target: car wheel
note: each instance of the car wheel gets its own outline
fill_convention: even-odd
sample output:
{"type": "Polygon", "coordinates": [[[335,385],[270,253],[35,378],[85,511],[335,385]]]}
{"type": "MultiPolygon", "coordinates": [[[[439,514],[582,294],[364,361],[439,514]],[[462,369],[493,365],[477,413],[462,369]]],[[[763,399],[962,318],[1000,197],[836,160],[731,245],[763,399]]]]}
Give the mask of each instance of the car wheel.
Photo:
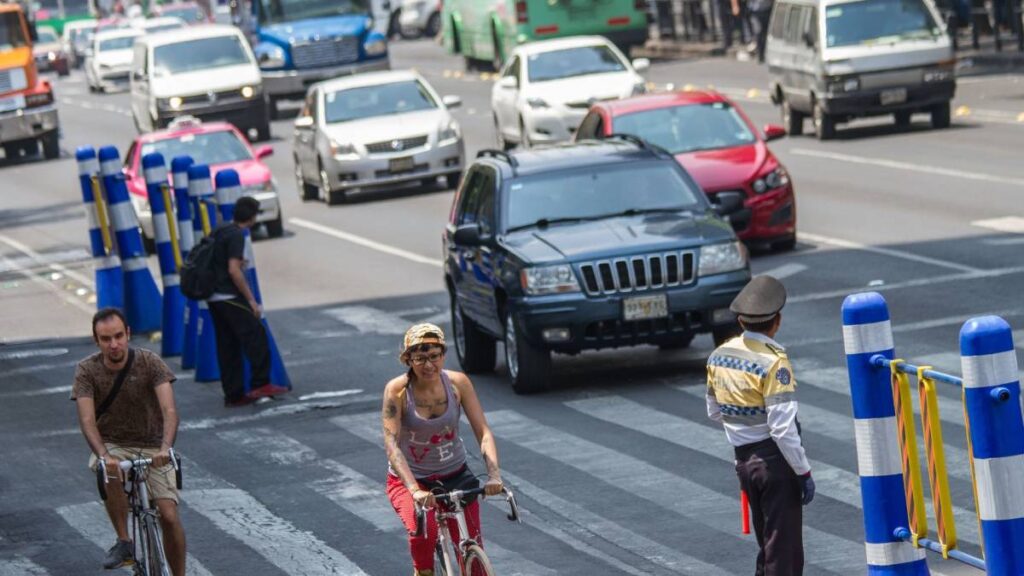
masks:
{"type": "Polygon", "coordinates": [[[496,359],[496,343],[494,339],[482,332],[472,320],[465,316],[453,293],[451,301],[452,327],[458,361],[465,372],[470,373],[478,373],[491,372],[495,369],[496,359]]]}
{"type": "Polygon", "coordinates": [[[256,140],[262,142],[270,140],[271,136],[271,131],[270,122],[269,118],[256,127],[256,140]]]}
{"type": "Polygon", "coordinates": [[[794,136],[802,135],[803,131],[804,117],[803,113],[793,110],[789,101],[783,97],[780,105],[783,125],[789,135],[794,136]]]}
{"type": "Polygon", "coordinates": [[[284,233],[283,220],[283,215],[280,210],[280,205],[279,207],[279,216],[274,220],[266,222],[265,223],[268,236],[272,238],[278,238],[282,237],[284,233]]]}
{"type": "Polygon", "coordinates": [[[934,129],[944,129],[949,127],[951,123],[951,118],[950,103],[946,101],[945,103],[934,105],[931,110],[931,124],[934,129]]]}
{"type": "MultiPolygon", "coordinates": [[[[40,140],[42,147],[44,157],[49,160],[59,158],[60,154],[59,138],[59,134],[57,130],[53,130],[43,136],[40,140]]],[[[34,142],[30,145],[35,149],[36,145],[34,142]]]]}
{"type": "Polygon", "coordinates": [[[296,189],[302,201],[311,201],[317,199],[318,195],[318,191],[317,187],[306,183],[302,173],[301,165],[296,157],[295,160],[295,169],[296,189]]]}
{"type": "Polygon", "coordinates": [[[3,148],[6,159],[9,162],[13,161],[19,158],[21,154],[21,149],[20,145],[10,144],[4,144],[3,148]]]}
{"type": "Polygon", "coordinates": [[[900,111],[895,113],[894,112],[894,117],[895,125],[900,129],[906,129],[910,127],[911,123],[912,116],[912,112],[908,111],[900,111]]]}
{"type": "Polygon", "coordinates": [[[268,107],[268,113],[271,120],[277,120],[281,118],[280,111],[278,105],[278,100],[270,96],[267,103],[268,107]]]}
{"type": "Polygon", "coordinates": [[[787,238],[773,243],[772,248],[776,251],[790,251],[796,248],[797,238],[796,234],[794,234],[787,238]]]}
{"type": "Polygon", "coordinates": [[[727,341],[741,334],[743,329],[737,324],[713,327],[712,334],[715,347],[722,345],[727,341]]]}
{"type": "Polygon", "coordinates": [[[834,138],[836,131],[834,118],[826,112],[820,102],[815,101],[813,105],[813,118],[817,140],[829,140],[834,138]]]}
{"type": "Polygon", "coordinates": [[[544,391],[550,387],[552,363],[550,351],[535,347],[518,333],[514,316],[511,312],[506,312],[505,321],[505,359],[514,392],[518,394],[528,394],[544,391]]]}
{"type": "Polygon", "coordinates": [[[675,338],[669,341],[658,344],[659,349],[667,351],[684,349],[689,347],[694,339],[695,335],[691,333],[687,335],[675,338]]]}
{"type": "Polygon", "coordinates": [[[329,177],[327,172],[321,165],[319,171],[319,196],[328,206],[332,206],[340,204],[345,200],[345,190],[332,190],[330,186],[329,177]]]}
{"type": "Polygon", "coordinates": [[[462,175],[461,172],[456,172],[445,175],[445,177],[447,188],[454,191],[458,188],[461,182],[462,175]]]}
{"type": "Polygon", "coordinates": [[[425,31],[425,35],[432,38],[436,37],[439,32],[441,27],[440,18],[440,14],[436,12],[430,16],[427,23],[425,31]]]}

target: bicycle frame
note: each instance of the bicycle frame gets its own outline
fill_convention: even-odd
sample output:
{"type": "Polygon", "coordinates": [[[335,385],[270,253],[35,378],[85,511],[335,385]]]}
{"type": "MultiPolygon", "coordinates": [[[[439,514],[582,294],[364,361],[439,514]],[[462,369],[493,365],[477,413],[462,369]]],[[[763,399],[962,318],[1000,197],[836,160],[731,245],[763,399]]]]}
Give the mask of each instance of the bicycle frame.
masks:
{"type": "MultiPolygon", "coordinates": [[[[470,537],[462,503],[464,497],[483,494],[485,488],[479,487],[468,490],[455,490],[450,492],[435,494],[436,501],[446,507],[435,507],[435,517],[438,527],[438,535],[437,546],[439,547],[445,576],[455,576],[453,569],[453,561],[459,568],[458,574],[469,576],[465,573],[467,555],[470,548],[480,544],[475,539],[470,537]],[[458,543],[453,540],[448,524],[451,519],[455,519],[458,529],[458,543]],[[451,556],[453,549],[457,555],[453,560],[451,556]]],[[[510,508],[508,519],[514,522],[521,522],[517,503],[514,494],[504,487],[502,491],[510,508]]],[[[426,533],[426,510],[417,506],[417,535],[426,533]]]]}

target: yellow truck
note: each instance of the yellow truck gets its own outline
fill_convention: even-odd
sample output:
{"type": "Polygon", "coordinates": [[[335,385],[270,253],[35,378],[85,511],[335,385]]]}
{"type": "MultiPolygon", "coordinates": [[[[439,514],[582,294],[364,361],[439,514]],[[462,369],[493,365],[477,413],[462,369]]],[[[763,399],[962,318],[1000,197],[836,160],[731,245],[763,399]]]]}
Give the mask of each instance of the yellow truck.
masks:
{"type": "Polygon", "coordinates": [[[59,157],[59,121],[52,88],[49,82],[40,78],[33,57],[30,31],[23,8],[18,3],[0,3],[0,143],[8,161],[22,156],[34,156],[41,146],[44,158],[53,159],[59,157]]]}

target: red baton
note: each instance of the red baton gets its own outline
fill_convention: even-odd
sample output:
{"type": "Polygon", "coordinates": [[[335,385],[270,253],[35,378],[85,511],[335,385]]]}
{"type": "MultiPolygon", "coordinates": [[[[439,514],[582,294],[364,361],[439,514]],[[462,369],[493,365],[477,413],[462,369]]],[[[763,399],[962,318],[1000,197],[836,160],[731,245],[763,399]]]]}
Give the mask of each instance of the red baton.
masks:
{"type": "Polygon", "coordinates": [[[742,534],[750,534],[750,523],[749,500],[746,492],[741,489],[741,512],[742,534]]]}

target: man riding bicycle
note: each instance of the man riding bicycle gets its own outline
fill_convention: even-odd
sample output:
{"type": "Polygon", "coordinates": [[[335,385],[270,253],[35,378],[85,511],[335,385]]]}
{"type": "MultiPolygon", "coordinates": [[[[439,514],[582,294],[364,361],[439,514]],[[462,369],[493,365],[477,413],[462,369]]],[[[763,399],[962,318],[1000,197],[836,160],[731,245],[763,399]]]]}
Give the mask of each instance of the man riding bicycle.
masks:
{"type": "Polygon", "coordinates": [[[133,563],[134,546],[128,535],[128,503],[122,483],[119,461],[137,458],[151,458],[153,462],[146,479],[149,492],[159,512],[168,563],[174,576],[185,576],[185,535],[177,510],[178,497],[174,469],[170,461],[179,421],[175,406],[172,384],[175,380],[173,373],[157,355],[147,350],[131,348],[129,344],[130,330],[121,310],[106,307],[95,314],[92,321],[93,336],[99,350],[77,365],[71,397],[76,403],[81,430],[93,453],[88,466],[95,471],[101,460],[111,478],[105,505],[118,539],[106,556],[103,568],[112,569],[133,563]]]}
{"type": "MultiPolygon", "coordinates": [[[[393,507],[409,533],[409,544],[416,576],[434,576],[434,554],[438,531],[433,509],[435,501],[431,488],[442,488],[446,491],[476,487],[479,483],[466,464],[466,451],[459,433],[460,416],[463,409],[475,434],[487,469],[488,479],[485,485],[485,496],[501,494],[502,488],[496,445],[482,408],[470,379],[463,373],[443,370],[446,348],[445,338],[441,328],[431,324],[418,324],[408,330],[402,342],[400,361],[410,368],[407,373],[390,381],[385,387],[382,416],[385,450],[390,464],[386,490],[393,507]],[[417,535],[416,505],[429,509],[425,534],[417,535]]],[[[465,507],[465,518],[470,537],[480,544],[479,502],[473,501],[465,507]]],[[[451,520],[450,529],[457,534],[458,529],[451,520]]]]}

